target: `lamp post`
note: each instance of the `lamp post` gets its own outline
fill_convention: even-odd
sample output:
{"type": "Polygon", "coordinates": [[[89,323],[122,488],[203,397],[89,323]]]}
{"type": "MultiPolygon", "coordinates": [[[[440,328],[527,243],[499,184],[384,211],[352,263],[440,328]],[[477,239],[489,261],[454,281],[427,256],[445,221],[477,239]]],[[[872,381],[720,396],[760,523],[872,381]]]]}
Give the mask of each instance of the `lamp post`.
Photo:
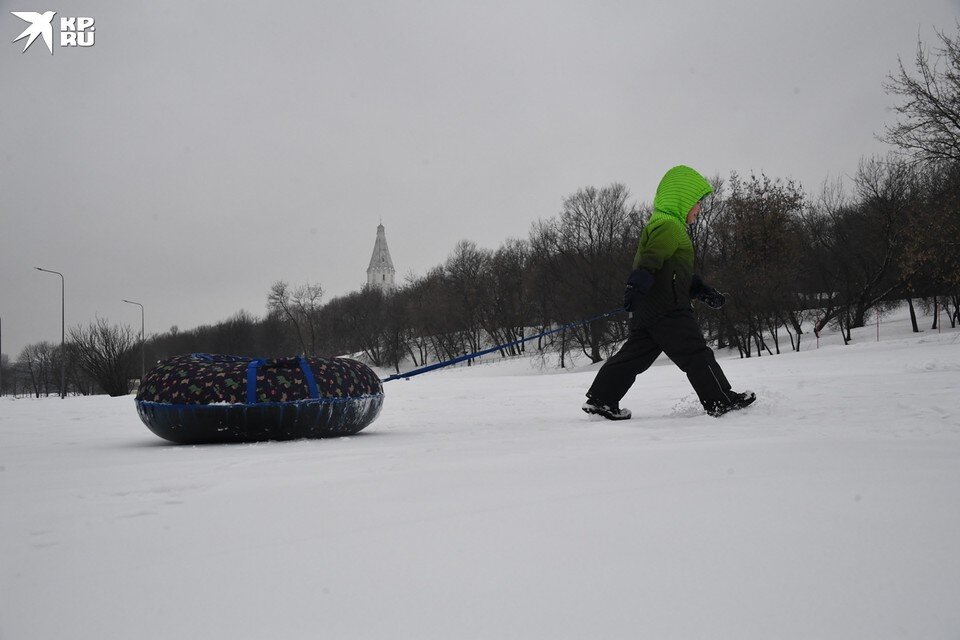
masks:
{"type": "Polygon", "coordinates": [[[61,350],[60,354],[61,366],[61,399],[64,399],[66,390],[65,383],[65,362],[66,358],[65,345],[65,283],[63,274],[56,271],[35,267],[36,270],[59,275],[61,279],[61,350]]]}
{"type": "Polygon", "coordinates": [[[142,304],[137,302],[124,299],[122,302],[139,306],[141,310],[141,332],[140,336],[141,348],[141,371],[140,382],[142,385],[143,378],[145,374],[145,363],[144,318],[144,308],[142,304]]]}

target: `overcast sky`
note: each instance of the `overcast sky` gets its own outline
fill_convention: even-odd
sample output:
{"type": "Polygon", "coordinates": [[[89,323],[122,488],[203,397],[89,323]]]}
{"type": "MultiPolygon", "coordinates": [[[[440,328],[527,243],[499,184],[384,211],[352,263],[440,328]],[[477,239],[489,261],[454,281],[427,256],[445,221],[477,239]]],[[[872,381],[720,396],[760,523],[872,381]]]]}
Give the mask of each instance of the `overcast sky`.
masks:
{"type": "Polygon", "coordinates": [[[799,180],[808,192],[818,191],[823,179],[853,173],[861,157],[887,151],[874,137],[893,118],[882,84],[901,56],[910,63],[919,37],[932,43],[935,27],[953,33],[960,8],[956,0],[609,2],[528,1],[442,2],[112,2],[1,0],[0,77],[5,87],[0,115],[0,311],[3,352],[15,358],[24,345],[41,340],[60,341],[60,278],[32,270],[35,265],[65,273],[67,326],[101,317],[139,327],[139,310],[120,299],[142,301],[149,333],[213,323],[243,309],[262,315],[271,282],[320,282],[329,298],[361,287],[381,218],[399,278],[441,263],[461,238],[493,249],[508,237],[526,237],[532,221],[557,214],[563,197],[584,186],[624,182],[636,200],[649,202],[660,176],[673,164],[686,163],[709,175],[756,171],[799,180]],[[26,51],[12,41],[29,25],[9,12],[56,10],[53,56],[40,39],[26,51]],[[57,47],[61,15],[94,17],[96,44],[90,48],[57,47]]]}

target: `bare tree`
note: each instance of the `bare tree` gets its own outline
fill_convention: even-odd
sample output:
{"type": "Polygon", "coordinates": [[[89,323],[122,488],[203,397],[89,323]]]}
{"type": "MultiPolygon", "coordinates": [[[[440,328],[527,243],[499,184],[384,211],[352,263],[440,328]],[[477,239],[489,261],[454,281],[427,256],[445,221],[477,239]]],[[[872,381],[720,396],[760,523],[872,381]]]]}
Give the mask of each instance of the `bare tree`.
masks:
{"type": "Polygon", "coordinates": [[[329,328],[337,338],[334,348],[341,353],[354,353],[360,351],[371,364],[379,367],[388,364],[385,351],[386,341],[384,337],[386,304],[384,292],[376,287],[365,286],[361,291],[354,292],[332,299],[324,309],[330,320],[329,328]]]}
{"type": "Polygon", "coordinates": [[[271,288],[268,298],[267,306],[270,313],[279,317],[289,324],[293,326],[302,354],[318,355],[321,335],[319,321],[319,314],[323,292],[321,285],[308,283],[292,290],[286,282],[278,281],[271,288]]]}
{"type": "MultiPolygon", "coordinates": [[[[707,276],[712,270],[711,258],[715,257],[718,239],[715,233],[718,223],[724,219],[727,214],[727,206],[728,202],[726,184],[723,179],[718,176],[714,176],[709,181],[714,191],[702,200],[700,212],[695,223],[689,227],[689,234],[694,247],[695,263],[695,272],[707,276]]],[[[649,217],[649,213],[645,212],[644,219],[649,217]]]]}
{"type": "Polygon", "coordinates": [[[774,180],[762,174],[742,181],[735,173],[730,179],[730,192],[720,214],[713,222],[711,255],[712,271],[706,277],[715,286],[734,293],[722,314],[724,335],[739,349],[742,356],[751,357],[754,344],[758,355],[764,350],[770,352],[765,335],[772,338],[775,349],[779,352],[779,329],[781,325],[798,327],[800,321],[794,316],[799,279],[801,248],[798,229],[804,199],[801,189],[791,181],[774,180]]]}
{"type": "Polygon", "coordinates": [[[922,297],[951,293],[960,296],[960,162],[956,165],[930,167],[921,173],[920,199],[903,222],[905,242],[901,266],[912,293],[922,297]]]}
{"type": "Polygon", "coordinates": [[[462,355],[466,352],[466,345],[464,341],[465,330],[458,320],[464,315],[443,266],[436,266],[423,277],[411,284],[411,322],[417,335],[422,336],[432,350],[436,360],[443,360],[462,355]]]}
{"type": "Polygon", "coordinates": [[[887,127],[881,139],[895,146],[917,161],[927,163],[960,162],[960,38],[952,37],[944,32],[936,31],[941,46],[934,49],[932,58],[929,48],[919,41],[914,61],[915,75],[909,73],[900,59],[898,73],[890,76],[884,86],[887,92],[902,99],[894,108],[901,120],[887,127]]]}
{"type": "MultiPolygon", "coordinates": [[[[410,295],[407,287],[400,287],[384,295],[384,314],[382,332],[384,347],[384,358],[385,364],[390,364],[394,369],[395,373],[400,373],[400,364],[407,354],[413,354],[411,344],[414,340],[412,329],[410,295]]],[[[416,358],[413,365],[417,366],[416,358]]]]}
{"type": "Polygon", "coordinates": [[[49,395],[51,391],[51,374],[53,370],[53,345],[48,342],[40,342],[25,346],[19,355],[17,361],[18,367],[29,384],[35,397],[39,398],[41,394],[49,395]]]}
{"type": "Polygon", "coordinates": [[[489,290],[485,290],[482,276],[488,268],[492,257],[488,250],[478,248],[473,241],[463,240],[457,244],[444,265],[444,275],[450,291],[457,303],[453,308],[456,317],[455,322],[462,332],[466,347],[471,352],[479,351],[482,347],[482,340],[484,305],[489,302],[489,290]]]}
{"type": "Polygon", "coordinates": [[[112,396],[126,395],[130,390],[130,380],[136,376],[139,333],[134,331],[130,326],[109,325],[106,319],[98,318],[87,326],[72,328],[69,333],[69,349],[78,366],[95,380],[104,392],[112,396]]]}
{"type": "Polygon", "coordinates": [[[5,390],[12,387],[10,376],[13,373],[9,357],[5,354],[0,353],[0,396],[4,396],[5,390]]]}
{"type": "Polygon", "coordinates": [[[411,275],[407,280],[402,301],[405,307],[403,315],[407,324],[407,329],[409,336],[406,343],[408,352],[415,366],[421,366],[427,364],[432,343],[430,337],[431,309],[437,301],[431,300],[430,287],[426,278],[418,278],[411,275]]]}
{"type": "Polygon", "coordinates": [[[892,158],[884,159],[873,158],[863,160],[855,178],[856,198],[848,198],[835,189],[815,207],[811,207],[805,220],[805,231],[810,234],[812,262],[808,262],[813,275],[809,280],[808,292],[816,297],[816,305],[821,311],[814,331],[820,332],[828,323],[836,323],[847,343],[851,338],[851,329],[863,326],[869,312],[896,295],[909,294],[908,283],[919,285],[919,278],[911,278],[903,268],[905,248],[912,217],[918,214],[918,191],[915,173],[908,163],[892,158]]]}
{"type": "MultiPolygon", "coordinates": [[[[562,323],[596,315],[622,305],[623,286],[630,268],[640,233],[640,208],[635,204],[628,204],[629,192],[623,184],[613,184],[603,188],[587,187],[565,198],[559,217],[535,223],[530,239],[533,254],[539,263],[538,281],[547,285],[551,291],[542,298],[551,301],[550,319],[562,323]]],[[[615,321],[596,320],[569,333],[572,340],[593,363],[601,361],[608,346],[615,340],[623,337],[623,324],[615,321]]]]}
{"type": "MultiPolygon", "coordinates": [[[[480,312],[481,323],[492,340],[498,344],[511,343],[522,339],[528,314],[526,273],[530,260],[530,252],[528,242],[517,240],[508,240],[485,263],[481,278],[481,297],[483,301],[480,312]]],[[[522,344],[505,349],[500,355],[517,355],[525,350],[522,344]]]]}

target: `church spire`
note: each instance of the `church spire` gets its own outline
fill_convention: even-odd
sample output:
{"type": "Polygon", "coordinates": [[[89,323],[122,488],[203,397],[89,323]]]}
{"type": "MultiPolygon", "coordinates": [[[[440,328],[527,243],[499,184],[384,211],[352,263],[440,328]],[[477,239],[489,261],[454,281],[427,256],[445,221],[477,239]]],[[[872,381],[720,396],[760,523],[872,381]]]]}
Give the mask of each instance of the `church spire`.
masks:
{"type": "Polygon", "coordinates": [[[387,244],[384,227],[382,223],[378,225],[376,239],[370,262],[367,271],[367,282],[368,286],[379,288],[385,292],[393,291],[395,284],[395,271],[387,244]]]}

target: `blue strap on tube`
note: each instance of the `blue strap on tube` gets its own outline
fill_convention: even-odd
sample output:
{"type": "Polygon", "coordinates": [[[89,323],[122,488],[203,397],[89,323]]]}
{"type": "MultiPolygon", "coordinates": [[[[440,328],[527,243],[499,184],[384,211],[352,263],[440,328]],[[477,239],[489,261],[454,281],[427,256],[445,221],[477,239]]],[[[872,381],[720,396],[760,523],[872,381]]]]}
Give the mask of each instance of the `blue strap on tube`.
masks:
{"type": "Polygon", "coordinates": [[[257,401],[256,386],[256,377],[258,368],[263,364],[263,360],[254,360],[249,363],[247,369],[247,404],[255,404],[257,401]]]}
{"type": "Polygon", "coordinates": [[[308,387],[311,399],[315,399],[319,398],[319,391],[312,371],[306,358],[300,355],[299,360],[300,366],[304,374],[308,387]]]}

